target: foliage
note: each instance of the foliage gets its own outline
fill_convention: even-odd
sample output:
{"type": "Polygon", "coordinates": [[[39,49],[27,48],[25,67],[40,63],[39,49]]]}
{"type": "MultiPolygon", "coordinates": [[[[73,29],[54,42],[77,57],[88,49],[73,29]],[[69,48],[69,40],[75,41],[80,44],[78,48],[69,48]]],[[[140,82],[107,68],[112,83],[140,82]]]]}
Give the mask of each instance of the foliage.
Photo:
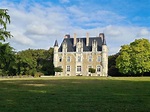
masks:
{"type": "Polygon", "coordinates": [[[15,60],[15,51],[14,53],[13,49],[9,44],[9,43],[4,44],[0,43],[0,63],[1,75],[14,75],[16,72],[16,70],[15,63],[16,65],[15,60]]]}
{"type": "Polygon", "coordinates": [[[18,56],[20,60],[20,71],[21,69],[20,73],[23,74],[30,74],[30,76],[32,72],[33,75],[33,71],[35,73],[37,72],[42,73],[46,75],[52,75],[54,74],[53,59],[53,49],[51,48],[48,50],[39,49],[37,50],[30,49],[23,51],[19,52],[18,55],[18,56]],[[29,72],[30,69],[31,72],[29,72]]]}
{"type": "Polygon", "coordinates": [[[116,60],[116,66],[119,70],[120,72],[124,74],[135,75],[140,75],[138,74],[142,75],[146,72],[150,72],[150,44],[149,40],[145,39],[140,39],[136,40],[133,42],[129,44],[131,45],[125,45],[121,47],[120,54],[116,60]]]}
{"type": "Polygon", "coordinates": [[[111,76],[121,76],[124,75],[120,73],[118,69],[117,67],[116,69],[116,59],[119,55],[119,53],[113,55],[110,55],[108,58],[108,75],[111,76]]]}
{"type": "Polygon", "coordinates": [[[7,32],[7,23],[10,23],[10,17],[7,12],[9,11],[6,9],[0,9],[0,26],[1,24],[0,33],[0,40],[4,41],[8,38],[11,38],[12,36],[8,30],[7,32]]]}
{"type": "Polygon", "coordinates": [[[93,68],[89,68],[89,72],[91,73],[95,73],[97,71],[93,68]]]}
{"type": "Polygon", "coordinates": [[[54,70],[56,72],[63,72],[63,69],[60,67],[55,67],[54,70]]]}

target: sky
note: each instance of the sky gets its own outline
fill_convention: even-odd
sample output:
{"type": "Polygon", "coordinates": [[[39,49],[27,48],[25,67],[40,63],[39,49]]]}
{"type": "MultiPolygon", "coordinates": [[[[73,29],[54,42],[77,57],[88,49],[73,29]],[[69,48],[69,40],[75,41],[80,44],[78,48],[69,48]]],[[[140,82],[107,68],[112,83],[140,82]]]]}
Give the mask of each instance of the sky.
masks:
{"type": "Polygon", "coordinates": [[[17,51],[25,50],[30,48],[31,49],[48,49],[53,46],[56,39],[58,40],[58,44],[60,45],[64,37],[64,35],[69,34],[73,38],[74,33],[76,33],[78,37],[85,37],[87,32],[91,37],[98,36],[100,32],[105,34],[106,42],[108,46],[109,51],[109,55],[116,54],[120,49],[122,45],[128,44],[132,42],[136,39],[145,38],[150,40],[150,0],[0,0],[0,8],[9,10],[8,13],[11,18],[11,24],[8,25],[8,31],[10,31],[13,36],[12,38],[7,40],[13,48],[17,51]]]}

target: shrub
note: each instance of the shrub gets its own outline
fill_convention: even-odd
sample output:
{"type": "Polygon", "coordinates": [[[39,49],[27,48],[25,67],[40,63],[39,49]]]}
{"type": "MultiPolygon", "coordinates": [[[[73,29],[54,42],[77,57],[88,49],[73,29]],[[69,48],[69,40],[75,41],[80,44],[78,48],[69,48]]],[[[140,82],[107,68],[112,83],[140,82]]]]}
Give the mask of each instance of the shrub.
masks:
{"type": "Polygon", "coordinates": [[[64,70],[60,67],[55,67],[54,70],[56,72],[62,72],[64,70]]]}
{"type": "Polygon", "coordinates": [[[93,68],[89,68],[89,72],[91,73],[95,73],[97,71],[93,68]]]}

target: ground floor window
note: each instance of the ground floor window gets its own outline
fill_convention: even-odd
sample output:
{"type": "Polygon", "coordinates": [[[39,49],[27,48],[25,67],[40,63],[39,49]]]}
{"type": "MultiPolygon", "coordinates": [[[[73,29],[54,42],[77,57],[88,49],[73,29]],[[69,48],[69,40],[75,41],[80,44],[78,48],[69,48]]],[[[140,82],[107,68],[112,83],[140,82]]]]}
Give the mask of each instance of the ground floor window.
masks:
{"type": "Polygon", "coordinates": [[[97,72],[100,72],[101,71],[101,67],[99,66],[97,66],[97,72]]]}
{"type": "Polygon", "coordinates": [[[67,66],[67,72],[70,72],[70,66],[67,66]]]}
{"type": "Polygon", "coordinates": [[[93,67],[92,66],[88,66],[88,71],[89,73],[89,69],[93,67]]]}
{"type": "Polygon", "coordinates": [[[77,72],[81,72],[81,66],[77,66],[77,72]]]}

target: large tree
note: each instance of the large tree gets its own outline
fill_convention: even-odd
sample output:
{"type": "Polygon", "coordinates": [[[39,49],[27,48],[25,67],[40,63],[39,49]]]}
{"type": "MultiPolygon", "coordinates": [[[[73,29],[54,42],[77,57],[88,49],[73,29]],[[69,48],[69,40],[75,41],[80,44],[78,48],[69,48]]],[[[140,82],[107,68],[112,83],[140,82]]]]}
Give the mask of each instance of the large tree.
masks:
{"type": "Polygon", "coordinates": [[[120,73],[118,69],[117,67],[116,69],[116,59],[119,55],[119,53],[115,53],[117,54],[111,55],[108,57],[108,75],[111,76],[121,76],[124,75],[120,73]]]}
{"type": "Polygon", "coordinates": [[[8,14],[8,10],[6,9],[0,9],[0,40],[4,41],[8,38],[11,38],[12,36],[8,30],[7,32],[7,23],[10,23],[10,16],[8,14]]]}
{"type": "Polygon", "coordinates": [[[150,43],[148,39],[138,39],[128,45],[124,45],[121,47],[120,54],[116,60],[116,66],[119,70],[120,72],[124,74],[135,75],[140,75],[138,74],[142,75],[146,72],[150,72],[150,43]]]}
{"type": "Polygon", "coordinates": [[[15,51],[14,53],[13,49],[8,43],[4,44],[3,45],[0,41],[0,69],[1,73],[0,74],[3,75],[10,75],[14,74],[14,70],[15,68],[14,69],[15,65],[14,67],[15,61],[15,51]]]}

